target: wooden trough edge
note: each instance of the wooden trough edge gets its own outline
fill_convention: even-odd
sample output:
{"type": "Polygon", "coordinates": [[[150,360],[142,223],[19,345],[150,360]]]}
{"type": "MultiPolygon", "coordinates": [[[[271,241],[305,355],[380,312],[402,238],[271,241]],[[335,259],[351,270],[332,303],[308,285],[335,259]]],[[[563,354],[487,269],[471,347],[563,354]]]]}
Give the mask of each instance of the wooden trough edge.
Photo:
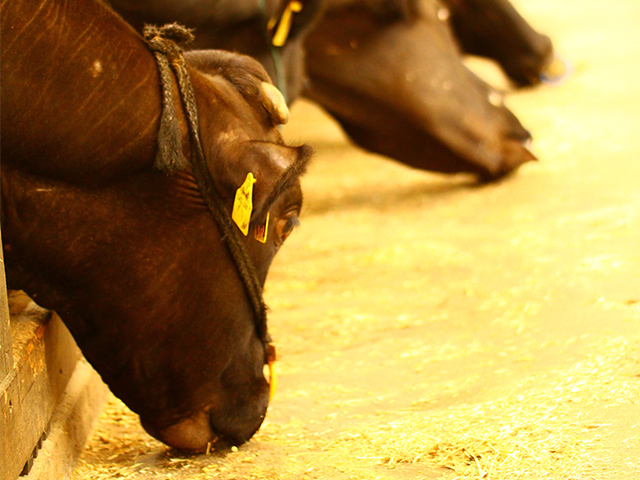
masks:
{"type": "Polygon", "coordinates": [[[14,296],[11,325],[11,332],[9,349],[13,351],[13,366],[0,384],[0,480],[32,479],[66,479],[70,477],[81,450],[106,402],[109,390],[98,375],[83,357],[68,330],[56,314],[40,308],[21,292],[14,296]]]}
{"type": "Polygon", "coordinates": [[[68,330],[57,315],[38,306],[22,292],[13,291],[10,303],[6,284],[3,249],[0,247],[0,480],[33,479],[66,479],[70,478],[81,451],[108,398],[109,389],[84,358],[68,330]]]}
{"type": "Polygon", "coordinates": [[[52,416],[47,436],[29,474],[18,478],[26,480],[42,480],[57,479],[64,480],[70,478],[79,456],[107,400],[109,392],[108,388],[96,372],[83,357],[77,364],[61,399],[52,416]]]}

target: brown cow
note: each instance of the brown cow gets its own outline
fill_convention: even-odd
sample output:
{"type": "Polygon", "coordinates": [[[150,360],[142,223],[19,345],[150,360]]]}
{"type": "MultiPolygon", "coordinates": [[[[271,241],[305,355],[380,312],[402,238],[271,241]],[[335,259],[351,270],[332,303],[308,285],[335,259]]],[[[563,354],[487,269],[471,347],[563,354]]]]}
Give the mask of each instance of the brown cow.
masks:
{"type": "Polygon", "coordinates": [[[533,86],[543,81],[548,82],[558,81],[567,71],[567,66],[554,50],[550,38],[533,29],[507,0],[442,0],[444,5],[449,8],[450,22],[458,42],[465,53],[489,58],[495,60],[511,80],[518,86],[533,86]]]}
{"type": "Polygon", "coordinates": [[[436,0],[370,0],[364,1],[332,0],[332,6],[317,26],[306,38],[308,84],[304,94],[317,102],[336,118],[350,137],[358,144],[374,152],[384,154],[413,167],[445,173],[472,172],[484,179],[500,178],[535,157],[525,148],[530,136],[510,110],[504,106],[501,95],[476,76],[463,64],[455,38],[448,23],[448,11],[436,0]]]}
{"type": "Polygon", "coordinates": [[[474,75],[462,64],[458,40],[468,52],[488,55],[500,62],[503,68],[519,82],[534,82],[532,75],[539,76],[552,57],[550,40],[533,30],[506,0],[399,0],[321,0],[272,0],[260,8],[260,2],[181,2],[174,0],[112,0],[113,5],[132,23],[177,21],[184,22],[202,32],[200,46],[231,48],[256,56],[277,78],[286,78],[289,102],[294,101],[300,91],[323,107],[336,118],[356,144],[418,168],[447,173],[472,172],[484,179],[500,178],[533,157],[524,145],[531,138],[517,119],[502,103],[502,97],[474,75]],[[293,23],[287,41],[282,48],[272,45],[273,30],[269,21],[285,17],[288,11],[293,23]],[[302,65],[297,64],[304,59],[308,81],[302,84],[302,65]],[[499,18],[500,29],[488,20],[499,18]],[[288,60],[274,63],[275,57],[288,60]],[[305,50],[303,58],[301,48],[303,40],[305,50]]]}
{"type": "Polygon", "coordinates": [[[262,424],[269,400],[269,385],[263,374],[268,336],[260,293],[273,257],[297,220],[302,200],[299,179],[309,157],[309,148],[285,146],[277,127],[286,115],[286,106],[271,85],[263,68],[253,59],[218,51],[189,53],[186,67],[196,100],[181,106],[175,79],[169,78],[165,92],[173,92],[181,151],[190,164],[170,175],[154,167],[158,132],[163,109],[158,65],[143,38],[105,5],[89,0],[5,0],[1,7],[2,230],[9,288],[26,290],[41,306],[58,311],[86,356],[113,391],[137,414],[147,431],[170,446],[199,451],[218,436],[236,444],[247,441],[262,424]],[[250,172],[257,180],[253,189],[253,214],[245,217],[251,232],[246,236],[220,226],[209,207],[212,194],[222,202],[218,215],[229,218],[236,192],[250,172]],[[196,105],[203,156],[199,154],[197,136],[185,117],[196,105]],[[239,268],[229,239],[237,241],[236,250],[244,253],[245,264],[239,268]],[[203,191],[198,172],[204,172],[209,190],[203,191]],[[266,226],[266,237],[258,241],[253,234],[266,226]],[[247,287],[254,280],[256,292],[247,287]]]}

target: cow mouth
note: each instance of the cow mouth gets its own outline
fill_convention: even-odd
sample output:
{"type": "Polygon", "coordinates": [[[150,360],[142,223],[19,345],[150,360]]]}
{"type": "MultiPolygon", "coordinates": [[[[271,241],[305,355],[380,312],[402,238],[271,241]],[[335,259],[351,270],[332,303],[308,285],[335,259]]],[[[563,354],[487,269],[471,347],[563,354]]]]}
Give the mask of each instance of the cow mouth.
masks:
{"type": "Polygon", "coordinates": [[[168,427],[159,427],[141,417],[140,421],[144,429],[153,437],[171,447],[180,450],[195,453],[200,453],[206,450],[208,445],[215,443],[219,438],[210,425],[209,417],[204,410],[195,414],[168,427]]]}
{"type": "Polygon", "coordinates": [[[144,429],[152,436],[172,448],[189,453],[207,453],[214,444],[240,445],[248,441],[259,429],[265,417],[266,411],[266,400],[264,409],[254,407],[252,414],[245,418],[224,418],[211,410],[203,410],[168,427],[158,427],[141,418],[141,423],[144,429]]]}
{"type": "Polygon", "coordinates": [[[241,407],[231,408],[226,413],[223,409],[210,406],[199,410],[187,417],[166,427],[161,427],[141,417],[140,421],[143,427],[149,434],[172,448],[193,453],[199,453],[208,452],[212,445],[218,443],[232,445],[240,445],[246,442],[255,434],[262,424],[266,415],[266,411],[275,391],[276,383],[276,376],[273,362],[269,362],[265,369],[268,369],[268,377],[255,396],[241,407]]]}
{"type": "Polygon", "coordinates": [[[150,435],[169,446],[176,449],[193,453],[199,453],[208,452],[213,444],[241,445],[249,440],[257,431],[263,423],[268,406],[274,395],[277,381],[275,365],[276,359],[276,352],[274,344],[268,344],[265,350],[264,378],[256,384],[252,394],[248,394],[244,401],[237,399],[231,399],[219,405],[213,404],[200,409],[188,416],[168,426],[161,426],[147,418],[140,417],[141,425],[150,435]]]}

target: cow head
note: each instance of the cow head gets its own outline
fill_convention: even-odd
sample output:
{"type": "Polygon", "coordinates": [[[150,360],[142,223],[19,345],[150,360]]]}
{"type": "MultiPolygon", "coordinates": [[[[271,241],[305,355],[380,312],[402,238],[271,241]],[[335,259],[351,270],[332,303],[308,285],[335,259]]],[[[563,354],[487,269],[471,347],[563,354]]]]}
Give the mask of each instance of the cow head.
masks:
{"type": "Polygon", "coordinates": [[[487,57],[495,60],[516,85],[521,86],[535,85],[543,81],[551,82],[557,81],[567,73],[567,66],[556,53],[548,36],[539,33],[532,28],[507,0],[442,0],[451,13],[450,21],[462,49],[469,54],[487,57]]]}
{"type": "MultiPolygon", "coordinates": [[[[173,447],[198,451],[219,437],[236,445],[248,440],[262,423],[269,400],[269,385],[264,375],[265,347],[255,325],[255,316],[239,274],[190,168],[168,175],[153,167],[153,151],[161,104],[156,65],[151,54],[135,39],[132,49],[108,58],[133,58],[134,51],[141,56],[134,73],[122,67],[114,82],[103,87],[105,80],[68,74],[65,80],[78,82],[64,97],[77,118],[42,104],[37,117],[27,118],[29,108],[19,109],[22,92],[10,87],[21,78],[3,69],[3,100],[3,126],[13,135],[1,138],[12,154],[2,165],[2,227],[9,286],[27,291],[42,306],[56,310],[72,332],[84,354],[116,395],[138,414],[147,432],[173,447]],[[20,126],[43,116],[51,120],[49,127],[29,140],[45,147],[50,134],[58,141],[76,128],[92,129],[100,149],[95,158],[87,158],[84,149],[74,149],[76,158],[51,158],[45,169],[27,157],[20,126]],[[104,104],[111,105],[101,122],[87,122],[82,115],[92,114],[104,104]],[[73,179],[56,170],[53,160],[73,166],[73,179]],[[109,162],[130,166],[98,171],[94,167],[109,162]],[[136,86],[136,95],[129,95],[127,81],[136,86]],[[71,107],[96,100],[82,111],[71,107]],[[123,151],[141,153],[123,159],[123,151]]],[[[277,126],[287,118],[286,106],[256,60],[223,52],[196,52],[187,56],[199,114],[200,130],[208,170],[224,202],[224,207],[231,215],[235,193],[250,172],[256,180],[248,234],[239,235],[262,288],[271,261],[297,221],[302,199],[299,179],[311,154],[308,147],[285,146],[277,126]]],[[[185,155],[189,156],[190,144],[182,110],[178,107],[185,155]]],[[[57,96],[55,78],[47,86],[50,97],[57,96]]],[[[106,27],[96,30],[96,35],[115,35],[106,27]]],[[[89,67],[96,58],[93,53],[86,60],[89,67]]],[[[98,38],[97,45],[111,45],[98,38]]],[[[67,143],[76,141],[71,133],[67,143]]]]}
{"type": "MultiPolygon", "coordinates": [[[[178,421],[165,417],[160,421],[154,412],[141,413],[142,424],[150,433],[168,444],[188,449],[203,448],[213,435],[237,444],[248,440],[264,419],[269,397],[269,387],[263,373],[267,353],[238,271],[241,266],[234,263],[224,249],[209,249],[209,256],[202,251],[202,243],[191,237],[188,242],[196,248],[191,258],[196,259],[200,266],[185,273],[192,279],[183,287],[188,299],[201,298],[209,310],[192,319],[201,330],[183,327],[170,336],[172,343],[181,337],[185,345],[161,356],[162,361],[152,363],[160,371],[189,372],[173,386],[174,394],[187,391],[198,392],[189,401],[178,421]],[[207,276],[199,278],[193,276],[194,270],[201,269],[207,276]]],[[[232,211],[236,194],[251,173],[253,180],[252,209],[248,216],[249,228],[244,234],[237,230],[256,272],[260,286],[264,285],[271,261],[298,221],[302,200],[299,178],[310,157],[310,149],[305,146],[294,148],[284,144],[276,127],[288,118],[287,108],[281,95],[268,81],[267,77],[256,72],[251,76],[235,74],[246,71],[248,58],[221,52],[197,51],[187,54],[188,61],[202,76],[193,75],[194,87],[214,84],[217,95],[200,96],[199,106],[202,137],[210,139],[204,146],[208,169],[228,209],[232,211]],[[220,98],[225,99],[226,106],[220,108],[220,98]]],[[[193,179],[187,171],[178,175],[177,182],[191,197],[194,193],[193,179]]],[[[160,411],[170,411],[170,405],[165,405],[160,411]]],[[[217,237],[213,245],[221,245],[217,237]]],[[[141,392],[145,399],[149,392],[141,392]]]]}
{"type": "Polygon", "coordinates": [[[435,0],[360,1],[334,0],[319,24],[306,38],[306,63],[310,82],[304,94],[319,103],[338,120],[348,135],[358,144],[372,151],[386,155],[417,168],[447,173],[472,172],[486,179],[502,177],[533,157],[523,144],[531,137],[517,119],[503,104],[501,95],[469,71],[462,62],[458,48],[447,21],[448,11],[435,0]]]}

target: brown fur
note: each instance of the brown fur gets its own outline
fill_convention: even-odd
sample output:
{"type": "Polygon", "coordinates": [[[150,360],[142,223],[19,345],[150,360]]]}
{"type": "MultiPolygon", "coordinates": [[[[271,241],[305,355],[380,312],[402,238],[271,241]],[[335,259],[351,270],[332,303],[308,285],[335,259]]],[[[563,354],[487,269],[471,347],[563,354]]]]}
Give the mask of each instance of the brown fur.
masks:
{"type": "MultiPolygon", "coordinates": [[[[157,66],[141,37],[105,6],[92,0],[15,1],[2,3],[2,139],[2,230],[9,287],[27,291],[40,305],[57,311],[70,329],[83,352],[115,393],[140,415],[146,430],[171,446],[200,451],[217,435],[237,444],[248,440],[265,418],[269,387],[263,376],[264,352],[253,321],[253,314],[236,269],[225,248],[216,224],[201,199],[189,168],[171,177],[153,168],[161,104],[157,66]]],[[[263,108],[246,93],[265,79],[263,69],[252,59],[209,51],[209,59],[221,66],[219,74],[189,67],[200,118],[200,132],[210,173],[220,191],[232,191],[250,170],[263,185],[277,185],[286,178],[288,189],[272,200],[270,189],[256,189],[254,198],[259,204],[269,198],[273,224],[293,206],[299,210],[302,197],[298,180],[289,181],[283,166],[307,162],[303,149],[287,147],[263,108]]],[[[280,243],[273,225],[265,245],[248,236],[242,238],[262,285],[280,243]]],[[[178,109],[185,153],[189,158],[189,141],[182,111],[178,109]]]]}

